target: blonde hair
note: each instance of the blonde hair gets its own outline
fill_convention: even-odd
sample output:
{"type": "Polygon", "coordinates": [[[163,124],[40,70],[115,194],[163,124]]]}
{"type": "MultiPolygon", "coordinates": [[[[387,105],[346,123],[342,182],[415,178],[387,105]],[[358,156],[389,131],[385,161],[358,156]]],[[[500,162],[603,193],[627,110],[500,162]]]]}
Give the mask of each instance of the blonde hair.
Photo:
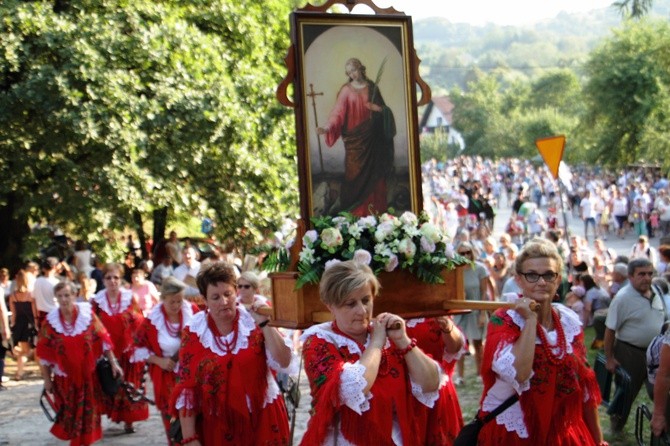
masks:
{"type": "Polygon", "coordinates": [[[561,276],[563,269],[563,260],[557,249],[555,244],[548,240],[543,238],[533,238],[525,244],[517,254],[514,268],[517,273],[523,272],[521,269],[523,264],[526,260],[538,258],[547,258],[552,259],[555,261],[557,268],[557,273],[561,276]]]}
{"type": "Polygon", "coordinates": [[[369,284],[373,296],[377,296],[381,287],[377,278],[369,266],[352,260],[337,263],[329,267],[323,274],[319,285],[320,299],[324,304],[338,307],[342,305],[347,297],[353,292],[369,284]]]}

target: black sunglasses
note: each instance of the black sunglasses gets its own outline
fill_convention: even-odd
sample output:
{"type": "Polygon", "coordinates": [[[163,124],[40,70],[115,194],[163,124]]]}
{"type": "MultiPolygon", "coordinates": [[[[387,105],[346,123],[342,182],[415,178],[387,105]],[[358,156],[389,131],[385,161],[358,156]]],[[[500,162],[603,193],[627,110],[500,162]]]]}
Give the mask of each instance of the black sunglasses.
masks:
{"type": "Polygon", "coordinates": [[[558,276],[558,273],[550,271],[542,274],[537,273],[533,272],[527,273],[518,273],[522,276],[530,283],[534,283],[538,282],[541,277],[545,282],[554,282],[558,276]]]}
{"type": "Polygon", "coordinates": [[[248,289],[252,288],[252,286],[248,284],[238,284],[237,287],[239,289],[248,289]]]}

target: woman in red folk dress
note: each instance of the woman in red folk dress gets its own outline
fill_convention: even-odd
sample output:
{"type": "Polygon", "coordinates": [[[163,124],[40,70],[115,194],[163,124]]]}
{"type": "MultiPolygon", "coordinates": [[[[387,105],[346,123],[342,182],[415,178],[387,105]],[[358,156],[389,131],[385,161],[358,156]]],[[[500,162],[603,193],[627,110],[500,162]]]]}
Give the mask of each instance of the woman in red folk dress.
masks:
{"type": "Polygon", "coordinates": [[[481,414],[490,413],[516,392],[519,400],[483,427],[478,440],[478,446],[501,445],[509,446],[522,445],[583,446],[605,445],[599,423],[597,408],[600,402],[600,394],[594,373],[588,365],[582,327],[577,315],[562,304],[551,304],[561,280],[563,261],[554,244],[545,239],[533,239],[526,244],[518,255],[515,266],[517,282],[522,291],[514,309],[498,309],[489,322],[482,371],[484,387],[481,414]],[[533,302],[538,304],[535,312],[530,309],[533,302]]]}
{"type": "MultiPolygon", "coordinates": [[[[110,263],[103,266],[103,278],[106,288],[97,293],[92,300],[94,311],[110,334],[112,340],[114,353],[117,357],[123,370],[125,381],[139,388],[144,370],[144,362],[131,362],[131,357],[134,351],[134,337],[144,318],[141,310],[130,290],[120,288],[124,270],[122,264],[110,263]]],[[[124,423],[124,429],[126,433],[136,432],[132,423],[148,419],[149,414],[147,402],[131,402],[122,385],[113,397],[104,396],[105,414],[115,423],[124,423]]]]}
{"type": "Polygon", "coordinates": [[[425,355],[407,335],[403,319],[390,313],[384,313],[372,318],[373,300],[378,293],[379,282],[368,266],[354,261],[344,261],[331,266],[324,272],[320,284],[320,297],[334,316],[334,321],[316,325],[306,330],[302,337],[305,368],[310,383],[313,412],[301,444],[306,446],[323,445],[352,445],[363,446],[422,445],[426,443],[427,410],[434,406],[439,396],[439,387],[446,379],[438,363],[425,355]]]}
{"type": "Polygon", "coordinates": [[[457,393],[451,378],[456,364],[464,352],[464,336],[448,315],[443,317],[426,319],[422,318],[411,319],[407,321],[407,333],[409,337],[417,339],[417,346],[427,354],[440,363],[444,374],[449,378],[440,388],[440,396],[434,407],[428,411],[426,446],[450,446],[463,426],[463,419],[457,393]]]}
{"type": "Polygon", "coordinates": [[[182,446],[212,446],[225,445],[236,446],[287,445],[289,441],[288,417],[283,398],[271,370],[297,374],[298,362],[292,353],[289,340],[284,338],[277,329],[269,326],[267,317],[258,314],[256,304],[249,311],[237,303],[236,277],[235,268],[224,262],[214,262],[202,268],[196,279],[200,293],[205,297],[207,310],[194,315],[184,329],[179,356],[179,376],[172,398],[171,406],[178,411],[183,437],[182,446]]]}
{"type": "Polygon", "coordinates": [[[122,372],[111,350],[111,340],[106,330],[94,314],[89,303],[75,303],[76,295],[71,284],[63,282],[56,285],[54,292],[60,308],[51,311],[42,326],[38,340],[37,351],[40,361],[45,390],[54,396],[58,415],[51,429],[52,434],[62,440],[70,440],[70,446],[89,445],[102,438],[101,421],[102,406],[100,407],[101,392],[95,370],[97,360],[104,354],[112,364],[113,373],[118,377],[122,372]]]}
{"type": "Polygon", "coordinates": [[[184,300],[185,284],[174,277],[167,277],[161,284],[160,302],[150,312],[140,327],[135,340],[137,348],[131,360],[135,362],[140,361],[145,361],[150,364],[150,373],[154,388],[154,396],[157,408],[160,412],[167,435],[171,418],[170,397],[176,383],[176,378],[178,371],[178,353],[181,342],[181,335],[182,329],[199,309],[194,305],[184,300]]]}

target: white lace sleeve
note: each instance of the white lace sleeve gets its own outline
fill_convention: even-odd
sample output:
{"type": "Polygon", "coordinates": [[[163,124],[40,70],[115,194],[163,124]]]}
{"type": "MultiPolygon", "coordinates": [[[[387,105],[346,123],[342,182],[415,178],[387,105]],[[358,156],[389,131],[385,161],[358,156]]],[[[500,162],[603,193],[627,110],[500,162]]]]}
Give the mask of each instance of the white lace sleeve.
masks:
{"type": "Polygon", "coordinates": [[[430,392],[424,392],[421,386],[413,381],[410,376],[410,378],[412,395],[420,402],[424,405],[430,408],[433,408],[435,403],[439,397],[440,393],[440,389],[448,382],[448,375],[444,373],[444,372],[437,362],[433,361],[434,364],[437,369],[439,378],[439,385],[437,390],[430,392]]]}
{"type": "Polygon", "coordinates": [[[528,379],[522,382],[518,382],[516,379],[516,370],[514,367],[515,356],[512,352],[513,344],[503,344],[495,353],[492,365],[492,369],[502,381],[510,384],[519,395],[530,388],[530,378],[535,374],[532,370],[528,379]]]}
{"type": "Polygon", "coordinates": [[[344,363],[340,381],[339,392],[340,399],[344,404],[360,415],[370,408],[369,400],[373,397],[371,394],[366,395],[363,391],[367,384],[364,375],[366,368],[358,361],[354,363],[344,363]]]}
{"type": "Polygon", "coordinates": [[[129,360],[132,363],[144,362],[151,356],[151,352],[145,347],[136,348],[129,360]]]}
{"type": "Polygon", "coordinates": [[[194,409],[193,405],[189,398],[188,399],[186,393],[188,392],[187,390],[183,390],[181,394],[178,397],[175,404],[175,408],[178,410],[185,409],[190,410],[194,409]]]}

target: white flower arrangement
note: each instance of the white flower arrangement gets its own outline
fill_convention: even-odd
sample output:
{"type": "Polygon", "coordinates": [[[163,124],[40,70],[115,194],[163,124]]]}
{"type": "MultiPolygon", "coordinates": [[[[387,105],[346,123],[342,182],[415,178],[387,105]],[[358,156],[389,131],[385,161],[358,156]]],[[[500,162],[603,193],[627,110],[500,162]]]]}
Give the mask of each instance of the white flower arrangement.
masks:
{"type": "Polygon", "coordinates": [[[299,256],[298,269],[299,275],[296,287],[300,287],[307,283],[318,283],[322,274],[328,267],[337,262],[352,259],[370,266],[376,275],[382,271],[390,272],[399,268],[410,271],[423,281],[429,283],[444,283],[441,274],[444,269],[450,270],[459,265],[465,264],[469,261],[456,253],[447,235],[429,221],[427,214],[422,213],[418,216],[410,212],[405,212],[399,217],[386,213],[379,216],[356,217],[348,213],[343,213],[335,217],[321,217],[313,219],[314,229],[307,232],[302,239],[303,246],[299,256]]]}

